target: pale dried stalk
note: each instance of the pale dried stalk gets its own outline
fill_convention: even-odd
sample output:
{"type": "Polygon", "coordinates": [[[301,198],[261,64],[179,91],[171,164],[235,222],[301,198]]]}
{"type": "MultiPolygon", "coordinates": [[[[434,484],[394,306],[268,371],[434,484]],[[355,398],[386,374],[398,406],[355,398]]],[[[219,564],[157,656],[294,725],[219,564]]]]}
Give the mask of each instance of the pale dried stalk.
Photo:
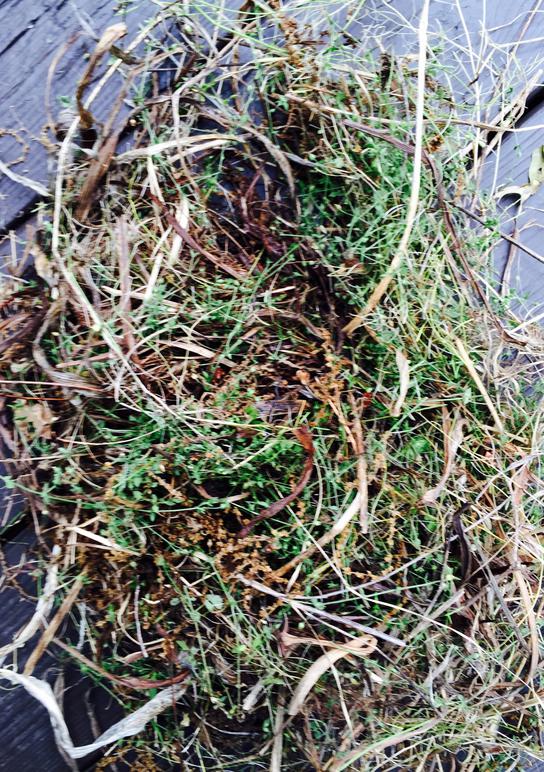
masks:
{"type": "Polygon", "coordinates": [[[416,108],[416,123],[413,163],[412,182],[405,227],[399,245],[387,272],[382,278],[372,293],[364,309],[344,328],[346,333],[351,334],[363,324],[364,320],[377,306],[386,292],[391,282],[406,258],[412,232],[418,215],[423,149],[425,93],[426,85],[425,81],[427,54],[427,37],[429,8],[430,0],[424,0],[420,18],[418,38],[419,42],[416,108]]]}
{"type": "MultiPolygon", "coordinates": [[[[51,247],[52,254],[66,283],[70,287],[82,310],[87,313],[92,322],[92,328],[100,334],[112,352],[123,363],[142,392],[155,401],[159,401],[144,385],[131,368],[114,336],[105,325],[80,285],[74,273],[67,265],[61,253],[60,238],[61,231],[60,226],[63,208],[63,197],[64,179],[72,144],[80,124],[80,116],[76,115],[68,130],[59,150],[57,172],[55,183],[51,247]]],[[[104,86],[120,66],[120,60],[116,60],[102,77],[85,102],[84,107],[87,111],[104,86]]],[[[146,25],[126,49],[128,54],[147,38],[151,29],[159,23],[160,18],[156,18],[146,25]]],[[[164,403],[160,402],[161,408],[165,408],[164,403]]]]}
{"type": "Polygon", "coordinates": [[[475,367],[461,339],[455,338],[455,344],[459,357],[467,369],[478,389],[482,395],[500,433],[504,433],[504,426],[496,408],[491,399],[488,392],[475,367]]]}
{"type": "Polygon", "coordinates": [[[34,650],[26,662],[23,672],[24,675],[32,675],[32,673],[48,646],[52,641],[57,631],[65,617],[68,614],[76,600],[83,586],[83,578],[79,577],[74,583],[70,591],[64,599],[57,612],[43,633],[34,650]]]}
{"type": "Polygon", "coordinates": [[[396,352],[396,362],[399,372],[400,386],[399,391],[399,395],[391,411],[391,416],[396,417],[400,416],[407,395],[410,382],[410,371],[408,358],[402,350],[398,349],[396,352]]]}
{"type": "Polygon", "coordinates": [[[59,546],[54,546],[52,553],[52,559],[47,572],[45,584],[43,592],[38,601],[33,615],[30,620],[12,642],[0,648],[0,665],[4,662],[5,658],[11,653],[25,645],[25,643],[31,639],[45,622],[53,606],[55,594],[58,588],[58,576],[59,560],[61,552],[59,546]]]}
{"type": "MultiPolygon", "coordinates": [[[[126,547],[123,547],[112,540],[88,530],[85,529],[79,526],[71,526],[66,526],[66,530],[70,531],[85,537],[96,543],[99,546],[113,552],[117,552],[134,555],[139,555],[139,553],[126,547]]],[[[95,545],[85,544],[86,548],[95,545]]]]}
{"type": "Polygon", "coordinates": [[[189,137],[185,137],[178,141],[178,139],[169,140],[145,147],[127,151],[119,155],[114,159],[118,162],[123,161],[131,161],[138,158],[149,158],[179,147],[181,143],[189,146],[185,152],[173,157],[172,161],[180,160],[180,158],[206,150],[215,149],[225,145],[232,141],[237,141],[239,138],[233,135],[228,135],[213,133],[189,137]],[[204,142],[201,140],[209,140],[204,142]]]}
{"type": "Polygon", "coordinates": [[[310,606],[292,598],[287,595],[280,593],[261,583],[254,580],[248,579],[240,574],[238,574],[234,577],[245,585],[265,594],[278,599],[290,605],[295,611],[315,617],[321,618],[342,624],[348,625],[354,629],[397,646],[403,647],[407,644],[404,641],[381,630],[363,625],[351,618],[333,614],[319,608],[310,606]]]}
{"type": "Polygon", "coordinates": [[[283,737],[283,730],[285,714],[285,692],[281,688],[278,695],[274,725],[274,736],[270,760],[269,772],[282,772],[283,737]]]}
{"type": "Polygon", "coordinates": [[[330,530],[317,541],[286,564],[272,574],[273,577],[278,578],[294,568],[299,564],[330,543],[337,536],[341,534],[353,519],[357,513],[361,514],[363,500],[361,490],[358,490],[356,495],[351,503],[342,515],[336,521],[330,530]]]}
{"type": "Polygon", "coordinates": [[[118,219],[117,227],[118,249],[118,257],[121,297],[120,295],[119,309],[123,331],[125,346],[127,350],[131,350],[135,345],[135,338],[129,318],[131,307],[131,290],[130,259],[127,226],[126,218],[123,216],[118,219]]]}
{"type": "Polygon", "coordinates": [[[361,746],[340,759],[334,757],[325,765],[324,769],[327,772],[343,772],[343,770],[353,769],[353,763],[370,754],[376,754],[390,747],[397,746],[415,737],[428,732],[434,728],[442,719],[440,718],[433,718],[411,729],[392,735],[374,743],[371,743],[366,746],[361,746]]]}

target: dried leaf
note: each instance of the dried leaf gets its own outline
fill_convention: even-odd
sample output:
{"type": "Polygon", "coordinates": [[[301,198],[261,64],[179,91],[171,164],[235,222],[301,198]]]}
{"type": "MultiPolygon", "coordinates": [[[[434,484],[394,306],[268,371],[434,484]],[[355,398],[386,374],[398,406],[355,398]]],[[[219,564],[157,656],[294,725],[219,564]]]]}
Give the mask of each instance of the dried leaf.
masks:
{"type": "Polygon", "coordinates": [[[190,137],[168,140],[155,144],[126,151],[118,155],[115,160],[118,162],[125,161],[131,161],[137,158],[152,157],[171,150],[179,150],[180,147],[187,146],[187,150],[180,152],[172,158],[173,161],[178,160],[187,156],[207,150],[219,148],[239,138],[234,135],[230,135],[212,133],[199,135],[195,137],[190,137]]]}
{"type": "Polygon", "coordinates": [[[46,198],[50,196],[50,191],[40,183],[27,177],[20,175],[15,172],[8,166],[4,162],[0,160],[0,173],[5,175],[13,181],[23,186],[32,190],[40,196],[46,198]]]}
{"type": "MultiPolygon", "coordinates": [[[[97,543],[98,545],[114,552],[120,552],[135,555],[139,555],[136,551],[123,547],[112,540],[78,526],[70,526],[66,528],[97,543]]],[[[84,546],[90,547],[92,545],[86,544],[84,546]]]]}
{"type": "Polygon", "coordinates": [[[283,752],[283,740],[285,721],[285,689],[280,688],[278,694],[276,705],[276,713],[274,722],[273,737],[274,735],[270,760],[269,772],[280,772],[284,767],[282,762],[283,752]]]}
{"type": "Polygon", "coordinates": [[[147,156],[147,171],[149,188],[150,192],[154,195],[164,204],[164,199],[158,178],[152,155],[147,156]]]}
{"type": "Polygon", "coordinates": [[[119,132],[115,131],[103,143],[100,148],[96,157],[91,160],[86,177],[79,194],[79,202],[76,212],[76,218],[81,221],[87,217],[94,200],[94,195],[99,184],[107,172],[112,161],[113,155],[119,139],[119,132]]]}
{"type": "Polygon", "coordinates": [[[408,391],[410,379],[409,363],[407,358],[403,351],[399,349],[396,352],[396,361],[399,372],[400,384],[399,395],[391,411],[391,415],[394,417],[399,417],[408,391]]]}
{"type": "Polygon", "coordinates": [[[531,157],[531,161],[529,171],[529,184],[538,187],[544,180],[544,146],[541,146],[534,150],[531,157]]]}
{"type": "MultiPolygon", "coordinates": [[[[336,642],[321,638],[317,638],[309,636],[297,636],[290,633],[286,630],[281,630],[278,634],[278,639],[281,651],[284,656],[288,656],[295,647],[303,644],[308,645],[317,645],[323,648],[339,649],[343,650],[349,650],[353,652],[357,652],[361,649],[357,639],[339,644],[336,642]]],[[[369,641],[374,640],[371,635],[366,637],[369,641]]]]}
{"type": "Polygon", "coordinates": [[[520,198],[520,203],[522,203],[535,193],[537,192],[544,180],[544,146],[540,146],[533,151],[528,174],[528,183],[521,185],[515,185],[507,186],[498,190],[496,196],[499,199],[509,196],[516,196],[520,198]]]}
{"type": "MultiPolygon", "coordinates": [[[[344,772],[344,770],[350,770],[355,768],[354,763],[361,760],[370,751],[375,754],[393,746],[402,747],[401,744],[407,742],[413,738],[429,732],[443,719],[440,717],[428,720],[405,731],[395,732],[390,733],[383,739],[371,744],[369,749],[369,743],[364,743],[356,748],[348,754],[341,754],[341,757],[335,757],[329,760],[327,767],[327,772],[344,772]]],[[[359,765],[358,768],[366,768],[359,765]]]]}
{"type": "Polygon", "coordinates": [[[53,639],[56,632],[74,604],[83,586],[83,578],[79,576],[74,583],[71,589],[64,599],[56,613],[44,631],[34,650],[30,655],[25,664],[24,671],[24,675],[32,675],[33,671],[49,645],[53,639]]]}
{"type": "Polygon", "coordinates": [[[94,52],[97,56],[102,54],[109,50],[116,42],[127,34],[127,26],[123,23],[118,23],[108,27],[103,33],[97,44],[94,52]]]}
{"type": "Polygon", "coordinates": [[[199,244],[181,225],[174,216],[170,213],[165,205],[157,197],[150,193],[150,197],[159,207],[163,211],[168,222],[177,234],[193,249],[219,268],[235,278],[242,281],[246,278],[247,273],[232,265],[223,258],[218,258],[199,244]]]}
{"type": "Polygon", "coordinates": [[[192,341],[185,339],[180,339],[176,341],[169,341],[168,346],[185,350],[192,353],[202,356],[209,359],[213,359],[217,357],[217,361],[230,367],[234,367],[236,363],[234,361],[222,356],[218,356],[218,352],[212,350],[194,343],[192,341]]]}
{"type": "Polygon", "coordinates": [[[135,712],[126,716],[108,729],[91,744],[80,746],[74,746],[67,726],[58,703],[51,687],[48,683],[32,676],[26,676],[5,668],[0,668],[0,677],[24,687],[27,692],[45,707],[48,712],[57,745],[71,758],[75,759],[82,758],[107,745],[111,745],[123,738],[135,735],[142,731],[149,721],[171,706],[182,696],[187,687],[183,685],[173,685],[162,690],[135,712]]]}
{"type": "Polygon", "coordinates": [[[285,153],[264,134],[249,126],[245,126],[246,130],[262,143],[271,156],[276,162],[286,178],[290,193],[293,198],[298,210],[298,198],[295,193],[295,183],[293,174],[290,163],[285,153]]]}
{"type": "Polygon", "coordinates": [[[325,653],[312,664],[299,683],[296,688],[288,708],[288,714],[292,716],[296,715],[300,710],[306,698],[317,682],[336,662],[350,654],[356,653],[360,655],[367,656],[371,654],[376,648],[377,643],[375,638],[367,634],[355,639],[335,650],[325,653]]]}
{"type": "Polygon", "coordinates": [[[14,410],[15,419],[19,430],[30,442],[38,437],[45,439],[51,439],[52,435],[52,431],[51,426],[56,419],[46,401],[28,402],[21,400],[17,400],[14,410]]]}

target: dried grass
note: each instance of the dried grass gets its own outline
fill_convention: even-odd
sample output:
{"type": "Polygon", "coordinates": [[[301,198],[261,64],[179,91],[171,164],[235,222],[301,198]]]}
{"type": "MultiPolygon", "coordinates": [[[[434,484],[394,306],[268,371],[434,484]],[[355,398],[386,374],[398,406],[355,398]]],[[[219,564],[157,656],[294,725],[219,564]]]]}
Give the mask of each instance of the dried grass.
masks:
{"type": "MultiPolygon", "coordinates": [[[[0,343],[10,415],[11,485],[28,496],[40,535],[56,545],[54,566],[63,565],[63,589],[49,582],[29,626],[3,654],[12,655],[42,625],[42,636],[17,682],[34,685],[29,674],[50,644],[108,683],[131,715],[151,704],[149,690],[166,687],[158,718],[137,722],[138,742],[120,747],[191,768],[349,769],[445,769],[463,760],[467,769],[505,769],[523,749],[538,758],[541,717],[539,621],[543,558],[540,524],[542,477],[541,400],[535,383],[543,348],[541,329],[521,322],[495,287],[489,259],[499,230],[474,187],[487,142],[511,129],[521,97],[495,102],[497,121],[488,116],[478,91],[472,110],[454,106],[448,86],[449,70],[434,53],[423,15],[417,60],[357,51],[338,19],[303,26],[306,3],[246,4],[234,20],[203,2],[200,15],[186,16],[182,4],[167,5],[126,49],[108,68],[86,100],[87,82],[119,30],[96,53],[78,93],[79,112],[59,148],[52,225],[39,234],[37,276],[5,285],[0,343]],[[115,71],[122,71],[132,103],[133,145],[129,151],[116,147],[124,125],[114,109],[107,134],[97,139],[93,158],[78,150],[78,130],[115,71]],[[82,626],[80,645],[71,647],[60,633],[69,614],[82,626]],[[166,62],[171,86],[161,96],[153,88],[153,70],[166,62]],[[15,408],[26,401],[46,405],[47,422],[15,408]],[[65,597],[49,622],[54,594],[65,597]]],[[[464,51],[473,65],[494,72],[491,56],[464,51]]],[[[48,694],[68,754],[84,752],[73,748],[48,694]]],[[[352,22],[363,10],[355,3],[345,7],[352,22]]]]}

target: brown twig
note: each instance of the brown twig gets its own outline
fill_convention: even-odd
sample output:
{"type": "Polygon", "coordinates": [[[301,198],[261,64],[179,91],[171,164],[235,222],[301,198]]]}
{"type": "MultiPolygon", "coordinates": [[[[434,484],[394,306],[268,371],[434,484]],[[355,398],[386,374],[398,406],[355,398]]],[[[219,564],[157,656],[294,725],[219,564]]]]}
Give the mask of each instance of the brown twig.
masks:
{"type": "Polygon", "coordinates": [[[182,682],[189,676],[190,672],[187,668],[177,675],[167,679],[160,680],[144,679],[133,677],[120,677],[113,674],[95,663],[73,647],[69,646],[59,639],[55,637],[53,640],[55,644],[68,653],[82,664],[118,685],[133,689],[150,689],[166,687],[182,682]]]}
{"type": "Polygon", "coordinates": [[[368,472],[365,451],[365,447],[363,431],[361,421],[361,414],[365,408],[367,400],[363,399],[362,408],[357,407],[356,400],[350,392],[349,397],[353,415],[353,427],[352,434],[355,444],[355,451],[357,458],[357,482],[359,494],[359,516],[362,534],[367,534],[369,529],[368,508],[368,472]]]}
{"type": "Polygon", "coordinates": [[[121,297],[119,306],[125,346],[125,352],[129,358],[130,352],[135,349],[136,343],[133,331],[129,319],[131,308],[131,291],[130,260],[126,218],[123,216],[119,218],[117,226],[118,244],[118,257],[121,297]]]}

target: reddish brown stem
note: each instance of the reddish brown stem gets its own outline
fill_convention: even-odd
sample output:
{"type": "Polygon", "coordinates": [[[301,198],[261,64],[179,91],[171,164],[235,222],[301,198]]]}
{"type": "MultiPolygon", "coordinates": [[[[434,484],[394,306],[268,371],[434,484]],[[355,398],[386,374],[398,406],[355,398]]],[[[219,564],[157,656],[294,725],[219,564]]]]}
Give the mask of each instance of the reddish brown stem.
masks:
{"type": "Polygon", "coordinates": [[[245,526],[241,530],[238,535],[241,538],[247,536],[254,526],[263,520],[274,516],[280,512],[300,495],[306,486],[311,476],[313,469],[315,451],[312,439],[309,431],[306,427],[302,427],[295,430],[295,435],[305,450],[307,455],[302,475],[290,494],[274,503],[265,509],[245,526]]]}

